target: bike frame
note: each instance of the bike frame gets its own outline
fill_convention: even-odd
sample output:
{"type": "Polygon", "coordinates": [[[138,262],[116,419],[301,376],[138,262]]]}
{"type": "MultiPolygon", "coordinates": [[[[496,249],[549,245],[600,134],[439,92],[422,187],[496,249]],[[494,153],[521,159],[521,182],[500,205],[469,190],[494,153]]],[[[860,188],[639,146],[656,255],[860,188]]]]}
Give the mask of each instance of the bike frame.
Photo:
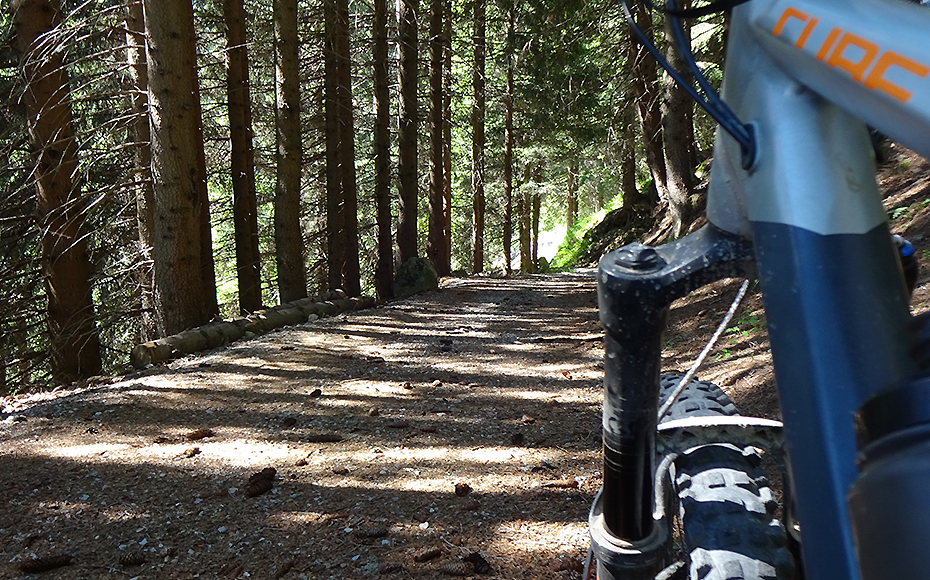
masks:
{"type": "MultiPolygon", "coordinates": [[[[875,162],[866,124],[930,159],[930,10],[901,0],[751,0],[732,10],[722,97],[742,121],[753,126],[757,154],[746,170],[738,143],[718,128],[708,201],[709,229],[660,248],[628,247],[604,257],[599,268],[599,302],[606,333],[604,428],[605,484],[592,512],[592,536],[602,558],[657,542],[652,510],[661,511],[655,490],[655,410],[648,401],[656,395],[662,330],[670,301],[713,279],[750,272],[739,239],[750,240],[762,289],[781,405],[796,513],[801,526],[805,576],[812,580],[860,578],[845,498],[857,474],[854,414],[869,396],[918,372],[908,353],[909,300],[875,178],[875,162]]],[[[614,573],[598,564],[600,579],[615,578],[614,573]]]]}
{"type": "Polygon", "coordinates": [[[845,497],[857,473],[853,415],[868,396],[917,372],[907,353],[908,300],[875,178],[875,168],[866,123],[930,158],[930,10],[908,2],[869,0],[753,0],[733,11],[723,98],[743,120],[756,127],[758,158],[748,173],[738,166],[739,152],[726,136],[719,138],[709,196],[709,221],[726,230],[751,235],[763,294],[785,428],[806,576],[811,579],[859,578],[845,497]],[[734,216],[732,207],[745,207],[745,214],[734,216]]]}

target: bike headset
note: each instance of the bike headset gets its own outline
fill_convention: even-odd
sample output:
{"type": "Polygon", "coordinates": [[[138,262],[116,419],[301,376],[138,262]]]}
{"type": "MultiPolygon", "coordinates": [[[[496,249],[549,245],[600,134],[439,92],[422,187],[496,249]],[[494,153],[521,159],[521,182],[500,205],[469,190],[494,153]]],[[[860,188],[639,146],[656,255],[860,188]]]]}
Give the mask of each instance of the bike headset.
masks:
{"type": "Polygon", "coordinates": [[[710,85],[708,80],[699,68],[692,53],[691,48],[684,35],[681,18],[697,18],[728,10],[749,0],[717,0],[700,7],[681,9],[676,8],[675,0],[667,0],[665,7],[657,6],[650,0],[639,0],[650,9],[657,10],[667,15],[675,42],[685,63],[697,82],[700,92],[669,64],[652,41],[638,25],[632,15],[628,0],[622,0],[622,7],[628,23],[643,45],[675,82],[729,134],[737,141],[740,147],[742,168],[748,170],[755,160],[756,148],[753,126],[742,122],[710,85]]]}

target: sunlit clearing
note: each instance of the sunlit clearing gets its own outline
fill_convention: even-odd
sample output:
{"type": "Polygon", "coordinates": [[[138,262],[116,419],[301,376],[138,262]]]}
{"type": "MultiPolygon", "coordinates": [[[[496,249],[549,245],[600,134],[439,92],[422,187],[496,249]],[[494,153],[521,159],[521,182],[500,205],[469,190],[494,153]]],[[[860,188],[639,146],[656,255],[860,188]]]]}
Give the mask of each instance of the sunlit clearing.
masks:
{"type": "Polygon", "coordinates": [[[201,446],[201,453],[206,457],[215,457],[229,465],[241,467],[254,467],[259,459],[261,463],[292,462],[306,454],[282,444],[272,444],[251,440],[241,439],[208,444],[201,446]]]}
{"type": "Polygon", "coordinates": [[[528,522],[520,520],[501,523],[496,533],[526,550],[532,551],[539,545],[535,539],[541,536],[557,542],[564,547],[569,548],[586,543],[588,539],[588,531],[587,522],[583,521],[568,523],[540,522],[528,522]]]}

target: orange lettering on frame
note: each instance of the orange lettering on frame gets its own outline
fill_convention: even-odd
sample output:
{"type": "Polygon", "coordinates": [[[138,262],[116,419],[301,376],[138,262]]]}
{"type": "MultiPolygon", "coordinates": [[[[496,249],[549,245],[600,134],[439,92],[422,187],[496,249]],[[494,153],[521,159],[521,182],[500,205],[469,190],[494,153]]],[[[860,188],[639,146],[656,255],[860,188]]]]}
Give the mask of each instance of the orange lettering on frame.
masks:
{"type": "Polygon", "coordinates": [[[921,63],[892,51],[887,51],[880,58],[863,83],[867,88],[879,90],[902,102],[906,102],[912,97],[913,93],[887,80],[884,76],[888,69],[893,66],[901,68],[921,78],[926,77],[930,72],[930,67],[921,63]]]}
{"type": "Polygon", "coordinates": [[[801,33],[795,45],[798,49],[803,49],[811,33],[814,29],[819,21],[819,18],[811,18],[807,23],[801,33]]]}
{"type": "Polygon", "coordinates": [[[838,37],[843,30],[835,26],[827,36],[816,55],[816,58],[822,61],[824,60],[838,37]]]}
{"type": "Polygon", "coordinates": [[[781,16],[773,29],[773,36],[779,36],[790,17],[791,18],[795,18],[804,22],[809,19],[809,15],[799,10],[792,7],[788,7],[781,16]]]}
{"type": "Polygon", "coordinates": [[[861,82],[864,74],[866,70],[879,53],[880,47],[876,44],[852,33],[846,32],[837,44],[827,62],[828,65],[848,71],[857,82],[861,82]],[[851,46],[861,49],[863,52],[861,59],[857,62],[850,59],[843,55],[845,51],[851,46]]]}

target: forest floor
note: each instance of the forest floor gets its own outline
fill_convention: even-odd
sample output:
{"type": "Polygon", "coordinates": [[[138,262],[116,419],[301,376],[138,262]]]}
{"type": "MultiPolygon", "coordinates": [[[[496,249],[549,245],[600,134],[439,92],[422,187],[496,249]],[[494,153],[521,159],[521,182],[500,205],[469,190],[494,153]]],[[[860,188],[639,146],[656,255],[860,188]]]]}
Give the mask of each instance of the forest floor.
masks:
{"type": "MultiPolygon", "coordinates": [[[[603,347],[592,270],[561,274],[447,279],[439,290],[373,308],[272,332],[216,350],[90,384],[0,399],[0,578],[31,577],[26,571],[70,562],[42,576],[67,579],[298,578],[339,579],[373,577],[429,579],[455,577],[534,579],[578,578],[587,545],[587,512],[601,483],[600,414],[603,347]],[[277,470],[273,479],[252,476],[268,468],[277,470]]],[[[743,414],[778,418],[778,409],[759,293],[752,290],[698,376],[721,384],[743,414]]],[[[666,368],[684,373],[709,338],[738,289],[740,280],[723,280],[674,304],[665,343],[666,368]]],[[[894,230],[914,241],[925,267],[930,251],[920,251],[930,233],[930,164],[895,151],[882,174],[894,230]]],[[[913,298],[915,311],[925,311],[930,303],[930,279],[923,274],[913,298]]]]}

